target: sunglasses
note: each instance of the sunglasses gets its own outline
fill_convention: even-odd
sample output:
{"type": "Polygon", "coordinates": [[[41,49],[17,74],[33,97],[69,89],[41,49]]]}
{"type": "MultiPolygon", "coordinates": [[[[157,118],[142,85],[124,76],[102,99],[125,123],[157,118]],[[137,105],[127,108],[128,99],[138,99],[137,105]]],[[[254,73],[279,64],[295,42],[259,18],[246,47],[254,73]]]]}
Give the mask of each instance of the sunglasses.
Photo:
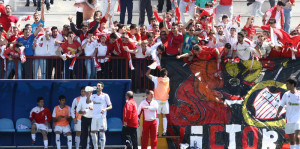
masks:
{"type": "Polygon", "coordinates": [[[196,31],[194,30],[189,30],[192,31],[196,31]]]}
{"type": "Polygon", "coordinates": [[[275,22],[269,22],[269,24],[275,24],[275,22]]]}

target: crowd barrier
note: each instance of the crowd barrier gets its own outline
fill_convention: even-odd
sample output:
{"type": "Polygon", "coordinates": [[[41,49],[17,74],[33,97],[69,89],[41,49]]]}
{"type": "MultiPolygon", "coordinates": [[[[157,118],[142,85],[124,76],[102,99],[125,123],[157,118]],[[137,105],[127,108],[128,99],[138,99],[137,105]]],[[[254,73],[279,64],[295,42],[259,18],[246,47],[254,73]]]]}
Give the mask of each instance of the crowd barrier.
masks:
{"type": "MultiPolygon", "coordinates": [[[[27,56],[25,63],[21,64],[20,60],[14,60],[12,61],[0,59],[0,79],[65,79],[132,79],[132,90],[142,92],[148,89],[153,88],[153,84],[145,75],[148,68],[146,67],[153,62],[150,58],[143,59],[139,59],[133,58],[132,62],[135,69],[131,70],[129,67],[129,62],[127,58],[121,57],[111,57],[109,61],[101,63],[101,71],[96,71],[94,61],[92,57],[87,57],[83,56],[79,57],[74,61],[73,59],[68,59],[64,62],[60,57],[54,56],[27,56]],[[69,68],[72,63],[74,63],[73,71],[69,68]]],[[[157,69],[153,75],[158,75],[157,69]]],[[[104,57],[98,57],[98,59],[104,59],[104,57]]]]}

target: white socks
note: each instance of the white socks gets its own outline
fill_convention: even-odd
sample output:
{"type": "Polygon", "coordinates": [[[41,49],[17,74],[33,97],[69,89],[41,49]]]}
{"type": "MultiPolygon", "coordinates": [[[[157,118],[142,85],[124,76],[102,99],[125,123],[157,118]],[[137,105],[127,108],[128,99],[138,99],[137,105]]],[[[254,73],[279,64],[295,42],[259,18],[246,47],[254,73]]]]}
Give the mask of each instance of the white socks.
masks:
{"type": "Polygon", "coordinates": [[[31,134],[32,140],[35,141],[36,139],[36,134],[31,134]]]}
{"type": "Polygon", "coordinates": [[[167,117],[163,118],[163,133],[166,133],[167,129],[167,118],[165,118],[167,117]]]}
{"type": "Polygon", "coordinates": [[[68,144],[67,142],[68,146],[68,149],[72,149],[72,136],[67,136],[67,138],[68,144]]]}
{"type": "Polygon", "coordinates": [[[60,135],[61,134],[56,134],[56,143],[57,149],[61,149],[60,135]]]}
{"type": "Polygon", "coordinates": [[[48,148],[48,140],[44,140],[43,143],[44,141],[44,147],[47,148],[48,148]]]}
{"type": "Polygon", "coordinates": [[[75,145],[76,149],[79,149],[80,141],[80,136],[75,136],[75,145]]]}
{"type": "Polygon", "coordinates": [[[101,149],[103,149],[105,148],[106,139],[105,132],[100,132],[100,140],[99,138],[100,142],[100,144],[101,146],[100,145],[101,149]]]}
{"type": "Polygon", "coordinates": [[[90,136],[88,135],[87,145],[87,149],[89,149],[90,141],[90,136]]]}
{"type": "Polygon", "coordinates": [[[92,138],[92,142],[95,149],[98,149],[98,142],[97,137],[97,133],[90,133],[92,138]]]}
{"type": "Polygon", "coordinates": [[[156,118],[157,122],[157,132],[159,132],[159,118],[156,118]]]}

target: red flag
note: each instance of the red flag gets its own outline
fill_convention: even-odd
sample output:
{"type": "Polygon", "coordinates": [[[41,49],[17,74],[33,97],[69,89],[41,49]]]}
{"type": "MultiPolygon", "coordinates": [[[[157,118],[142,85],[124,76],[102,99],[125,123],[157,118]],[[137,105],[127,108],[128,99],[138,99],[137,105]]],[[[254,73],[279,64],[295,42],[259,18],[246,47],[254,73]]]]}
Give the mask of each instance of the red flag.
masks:
{"type": "Polygon", "coordinates": [[[239,15],[234,17],[234,21],[232,22],[237,23],[237,22],[241,23],[241,19],[240,21],[241,16],[240,13],[239,15]]]}
{"type": "Polygon", "coordinates": [[[70,70],[73,70],[77,57],[75,56],[72,61],[69,67],[70,70]]]}
{"type": "Polygon", "coordinates": [[[31,17],[32,16],[24,16],[24,19],[23,17],[21,21],[29,21],[31,17]]]}
{"type": "Polygon", "coordinates": [[[300,36],[293,36],[288,34],[288,33],[281,29],[273,28],[274,33],[277,35],[279,41],[283,44],[284,48],[292,47],[296,47],[298,44],[300,40],[300,36]]]}
{"type": "Polygon", "coordinates": [[[95,63],[95,67],[96,71],[101,71],[101,66],[97,58],[95,57],[93,57],[94,63],[95,63]]]}

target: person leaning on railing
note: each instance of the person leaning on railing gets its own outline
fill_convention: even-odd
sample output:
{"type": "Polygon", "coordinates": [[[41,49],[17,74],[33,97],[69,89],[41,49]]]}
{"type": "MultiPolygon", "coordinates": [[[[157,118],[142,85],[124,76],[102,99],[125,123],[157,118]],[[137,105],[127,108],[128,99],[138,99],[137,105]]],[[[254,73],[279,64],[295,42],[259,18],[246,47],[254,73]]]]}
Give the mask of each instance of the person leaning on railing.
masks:
{"type": "Polygon", "coordinates": [[[12,69],[16,69],[15,66],[16,61],[18,64],[18,70],[15,70],[16,74],[17,72],[18,79],[22,79],[22,70],[20,57],[21,55],[21,51],[20,47],[24,46],[23,45],[22,43],[18,43],[13,46],[14,47],[9,47],[5,50],[3,54],[6,59],[8,60],[7,63],[7,68],[6,72],[4,76],[5,79],[8,79],[8,77],[12,69]]]}

